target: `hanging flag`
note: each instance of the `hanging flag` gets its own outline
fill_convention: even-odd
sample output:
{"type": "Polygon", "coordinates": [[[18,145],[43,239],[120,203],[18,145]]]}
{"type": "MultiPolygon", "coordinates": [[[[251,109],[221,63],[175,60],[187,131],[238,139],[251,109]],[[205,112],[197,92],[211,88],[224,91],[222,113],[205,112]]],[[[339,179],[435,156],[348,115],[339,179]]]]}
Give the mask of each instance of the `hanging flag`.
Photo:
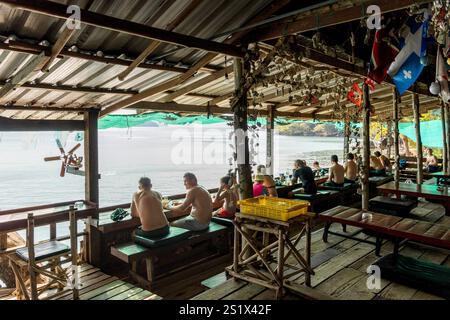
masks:
{"type": "Polygon", "coordinates": [[[354,83],[347,95],[348,100],[349,100],[353,103],[360,108],[362,107],[363,97],[363,93],[361,89],[357,83],[354,83]]]}
{"type": "Polygon", "coordinates": [[[399,49],[393,36],[391,30],[393,29],[383,28],[384,29],[377,30],[375,34],[375,39],[373,44],[370,67],[370,70],[368,74],[368,79],[380,84],[385,78],[389,68],[399,52],[399,49]]]}
{"type": "Polygon", "coordinates": [[[418,21],[418,16],[413,16],[408,19],[402,28],[400,40],[401,46],[400,44],[401,49],[388,71],[388,74],[392,77],[393,81],[396,86],[399,93],[401,95],[416,82],[424,68],[424,64],[421,63],[421,58],[426,57],[426,52],[428,33],[429,16],[427,11],[424,11],[424,22],[418,21]]]}
{"type": "Polygon", "coordinates": [[[448,81],[448,76],[447,69],[445,64],[444,59],[441,53],[441,48],[439,47],[437,51],[436,70],[436,80],[439,84],[440,90],[440,95],[442,99],[446,103],[450,101],[450,95],[448,81]]]}

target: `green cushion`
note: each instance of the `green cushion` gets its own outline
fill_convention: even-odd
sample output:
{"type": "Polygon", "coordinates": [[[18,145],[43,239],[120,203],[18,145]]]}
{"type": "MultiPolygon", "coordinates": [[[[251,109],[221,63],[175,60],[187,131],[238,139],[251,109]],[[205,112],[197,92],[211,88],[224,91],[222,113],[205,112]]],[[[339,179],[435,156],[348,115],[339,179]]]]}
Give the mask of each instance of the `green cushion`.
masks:
{"type": "Polygon", "coordinates": [[[153,248],[165,246],[169,245],[188,238],[192,233],[191,231],[185,229],[174,227],[170,227],[170,233],[160,238],[154,238],[152,239],[139,236],[135,236],[135,242],[145,247],[149,248],[153,248]]]}
{"type": "Polygon", "coordinates": [[[450,300],[450,268],[448,267],[421,260],[416,259],[400,255],[395,260],[394,255],[390,254],[378,260],[375,264],[379,266],[381,270],[381,276],[386,279],[423,291],[437,295],[450,300]]]}
{"type": "Polygon", "coordinates": [[[325,185],[321,186],[322,189],[329,190],[334,190],[341,191],[353,189],[357,187],[357,185],[356,184],[348,183],[343,183],[345,184],[341,187],[331,186],[325,185]]]}
{"type": "Polygon", "coordinates": [[[195,232],[196,234],[211,233],[227,229],[227,227],[218,223],[211,221],[209,225],[209,228],[201,231],[195,232]]]}
{"type": "Polygon", "coordinates": [[[331,194],[330,191],[318,191],[317,194],[296,194],[294,195],[294,199],[305,200],[313,200],[325,197],[325,196],[329,196],[331,194]]]}
{"type": "MultiPolygon", "coordinates": [[[[45,242],[34,246],[35,257],[35,261],[44,260],[48,258],[70,252],[70,247],[60,242],[56,241],[48,241],[50,242],[45,242]]],[[[27,247],[18,249],[16,253],[22,260],[27,261],[29,260],[28,249],[27,247]]]]}
{"type": "Polygon", "coordinates": [[[229,227],[233,227],[233,219],[223,218],[217,217],[213,217],[212,220],[212,222],[216,223],[223,226],[229,227]]]}

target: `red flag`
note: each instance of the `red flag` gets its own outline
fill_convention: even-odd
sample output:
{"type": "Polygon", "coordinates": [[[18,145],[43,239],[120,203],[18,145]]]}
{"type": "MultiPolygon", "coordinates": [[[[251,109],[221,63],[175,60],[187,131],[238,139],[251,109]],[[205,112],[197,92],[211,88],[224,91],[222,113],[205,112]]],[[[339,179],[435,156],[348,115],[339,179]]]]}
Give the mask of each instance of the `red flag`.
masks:
{"type": "Polygon", "coordinates": [[[371,63],[370,70],[368,74],[368,78],[380,84],[384,79],[391,64],[395,59],[399,51],[397,47],[394,43],[395,39],[390,36],[389,29],[384,28],[377,31],[376,32],[372,50],[371,63]]]}
{"type": "Polygon", "coordinates": [[[360,108],[361,108],[363,100],[363,93],[361,89],[357,83],[354,83],[352,87],[348,93],[347,98],[353,103],[360,108]]]}

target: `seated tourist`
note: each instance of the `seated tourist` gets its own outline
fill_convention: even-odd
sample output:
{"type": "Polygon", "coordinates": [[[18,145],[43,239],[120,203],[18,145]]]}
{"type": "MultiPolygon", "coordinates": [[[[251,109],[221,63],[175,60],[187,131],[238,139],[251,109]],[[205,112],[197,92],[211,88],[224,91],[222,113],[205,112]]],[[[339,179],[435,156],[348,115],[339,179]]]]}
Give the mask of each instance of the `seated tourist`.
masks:
{"type": "Polygon", "coordinates": [[[190,215],[187,217],[171,223],[172,226],[178,227],[194,231],[201,231],[208,228],[212,217],[213,205],[211,197],[208,191],[203,187],[198,185],[197,179],[195,175],[191,173],[186,173],[184,176],[184,184],[187,190],[185,201],[181,205],[173,207],[170,213],[172,217],[183,216],[190,210],[190,215]]]}
{"type": "Polygon", "coordinates": [[[275,181],[273,179],[271,175],[266,174],[266,167],[263,165],[259,165],[257,168],[257,175],[263,175],[264,177],[263,185],[266,191],[267,191],[267,195],[271,197],[278,197],[275,181]]]}
{"type": "Polygon", "coordinates": [[[302,189],[300,192],[308,194],[317,194],[317,188],[315,180],[315,176],[311,168],[307,166],[305,162],[301,160],[296,160],[294,163],[294,170],[293,174],[292,183],[294,185],[300,180],[302,184],[302,189]]]}
{"type": "Polygon", "coordinates": [[[253,197],[258,197],[264,195],[268,195],[268,192],[264,185],[264,176],[260,174],[257,174],[255,177],[255,181],[253,185],[253,197]]]}
{"type": "Polygon", "coordinates": [[[355,163],[355,158],[353,153],[349,153],[347,156],[347,161],[344,166],[345,174],[345,180],[344,178],[345,183],[355,183],[357,179],[358,173],[358,169],[356,161],[355,163]]]}
{"type": "Polygon", "coordinates": [[[216,196],[213,204],[222,203],[222,207],[214,213],[214,215],[223,218],[233,218],[236,212],[238,199],[235,193],[231,188],[233,182],[231,176],[226,176],[222,178],[221,177],[219,190],[216,196]]]}
{"type": "Polygon", "coordinates": [[[331,166],[329,170],[329,176],[328,180],[324,185],[328,186],[337,187],[341,187],[344,185],[345,177],[345,170],[343,166],[338,163],[338,156],[334,154],[331,158],[331,166]]]}
{"type": "Polygon", "coordinates": [[[169,234],[169,224],[163,210],[161,194],[152,190],[151,180],[145,176],[139,180],[138,192],[134,193],[131,205],[131,216],[134,217],[139,218],[142,226],[136,230],[136,235],[148,238],[159,238],[169,234]]]}
{"type": "Polygon", "coordinates": [[[438,161],[437,157],[433,154],[433,150],[430,148],[428,148],[427,151],[427,155],[425,167],[425,171],[430,173],[439,172],[440,168],[439,169],[438,161]]]}
{"type": "Polygon", "coordinates": [[[392,171],[392,165],[389,159],[385,156],[380,153],[382,152],[377,151],[373,154],[379,159],[383,166],[386,172],[388,172],[392,171]]]}
{"type": "Polygon", "coordinates": [[[385,167],[384,166],[380,159],[375,155],[371,156],[370,157],[370,176],[384,176],[386,173],[385,167]]]}

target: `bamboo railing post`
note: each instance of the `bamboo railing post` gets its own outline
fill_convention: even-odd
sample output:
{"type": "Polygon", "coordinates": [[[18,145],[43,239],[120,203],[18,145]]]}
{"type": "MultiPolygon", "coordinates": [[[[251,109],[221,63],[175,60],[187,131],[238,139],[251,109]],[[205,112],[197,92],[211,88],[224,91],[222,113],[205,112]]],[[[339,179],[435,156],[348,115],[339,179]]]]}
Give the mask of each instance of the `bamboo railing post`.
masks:
{"type": "Polygon", "coordinates": [[[38,300],[37,282],[37,278],[35,269],[35,265],[34,232],[34,218],[32,213],[28,213],[26,238],[28,253],[28,268],[30,280],[31,296],[31,300],[38,300]]]}
{"type": "Polygon", "coordinates": [[[268,108],[266,134],[267,139],[266,140],[266,174],[273,176],[274,172],[274,137],[275,127],[274,129],[275,121],[275,115],[276,105],[269,105],[268,108]]]}
{"type": "Polygon", "coordinates": [[[442,129],[443,137],[443,171],[444,173],[448,172],[448,142],[447,138],[446,119],[446,113],[445,111],[446,107],[444,102],[441,102],[440,110],[441,116],[442,129]]]}
{"type": "Polygon", "coordinates": [[[364,82],[363,89],[364,100],[363,113],[363,128],[362,132],[363,154],[363,163],[362,186],[362,210],[369,210],[369,185],[370,163],[370,108],[370,100],[369,89],[368,85],[364,82]]]}
{"type": "Polygon", "coordinates": [[[414,118],[416,138],[416,142],[417,164],[417,184],[422,184],[423,182],[423,155],[421,135],[420,124],[420,107],[419,96],[416,92],[413,95],[413,106],[414,118]]]}
{"type": "Polygon", "coordinates": [[[73,205],[71,205],[69,210],[70,230],[70,240],[71,256],[72,264],[71,268],[73,297],[74,300],[78,300],[79,296],[78,285],[79,285],[78,276],[78,251],[77,224],[76,213],[75,209],[73,205]]]}
{"type": "Polygon", "coordinates": [[[246,81],[246,75],[249,71],[249,66],[242,59],[234,58],[234,65],[235,87],[235,92],[238,99],[233,102],[232,108],[234,115],[234,127],[236,139],[236,144],[237,166],[238,166],[240,191],[241,200],[247,199],[253,197],[252,179],[250,161],[249,146],[249,142],[247,134],[248,130],[247,114],[248,108],[247,92],[244,85],[246,81]]]}
{"type": "Polygon", "coordinates": [[[397,92],[395,86],[393,89],[393,119],[394,129],[393,127],[394,133],[394,150],[395,164],[395,168],[394,177],[396,182],[399,182],[400,172],[399,164],[400,162],[400,150],[399,145],[400,141],[399,138],[399,112],[398,97],[397,92]]]}

